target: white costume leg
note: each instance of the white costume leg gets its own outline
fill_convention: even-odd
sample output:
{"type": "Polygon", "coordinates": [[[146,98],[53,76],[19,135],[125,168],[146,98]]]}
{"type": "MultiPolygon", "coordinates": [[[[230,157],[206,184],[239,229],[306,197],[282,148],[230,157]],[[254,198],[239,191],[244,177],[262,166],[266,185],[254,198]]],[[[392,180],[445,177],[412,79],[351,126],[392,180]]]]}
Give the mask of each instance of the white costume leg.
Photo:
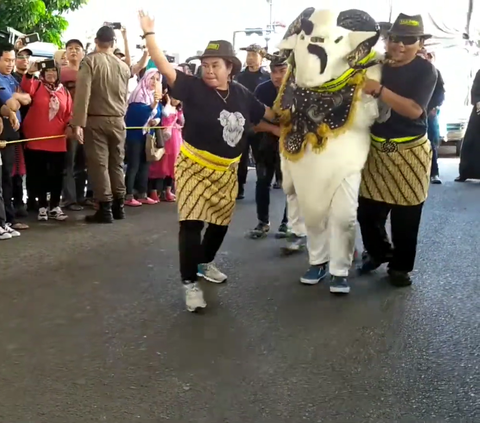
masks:
{"type": "Polygon", "coordinates": [[[358,203],[358,196],[361,179],[361,173],[359,172],[349,176],[343,180],[334,195],[331,206],[328,223],[330,260],[329,267],[330,274],[334,276],[347,277],[352,264],[355,246],[356,230],[356,223],[358,203]]]}
{"type": "Polygon", "coordinates": [[[324,264],[329,262],[329,246],[328,242],[329,238],[328,229],[327,223],[329,222],[325,219],[319,222],[318,226],[306,226],[307,238],[307,246],[309,257],[309,261],[310,265],[317,265],[324,264]]]}
{"type": "Polygon", "coordinates": [[[299,237],[303,237],[306,236],[306,231],[305,224],[301,216],[300,208],[298,200],[296,193],[286,195],[287,201],[287,205],[288,223],[292,233],[299,237]]]}

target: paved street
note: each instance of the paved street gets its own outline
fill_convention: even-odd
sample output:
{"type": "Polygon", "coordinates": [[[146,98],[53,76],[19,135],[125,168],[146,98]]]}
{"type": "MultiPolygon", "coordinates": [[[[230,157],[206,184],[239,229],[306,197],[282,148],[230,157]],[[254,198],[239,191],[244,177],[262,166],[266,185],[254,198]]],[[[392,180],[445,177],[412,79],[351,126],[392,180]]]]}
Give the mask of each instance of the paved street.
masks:
{"type": "MultiPolygon", "coordinates": [[[[32,228],[17,239],[0,243],[0,423],[175,422],[180,423],[301,423],[480,422],[480,183],[454,184],[459,160],[447,158],[440,161],[444,185],[431,187],[424,215],[413,287],[397,290],[386,283],[384,269],[371,276],[352,278],[352,295],[340,298],[330,295],[326,285],[302,286],[297,280],[307,266],[307,254],[282,258],[279,253],[281,242],[271,237],[257,241],[246,239],[243,234],[255,223],[252,171],[246,199],[238,205],[236,216],[217,261],[230,278],[225,286],[204,285],[208,307],[202,315],[192,315],[184,310],[177,269],[177,224],[174,204],[160,204],[130,211],[126,221],[104,226],[87,226],[81,222],[82,213],[71,214],[69,222],[32,223],[32,228]]],[[[281,191],[273,190],[273,227],[279,225],[284,202],[281,191]]]]}

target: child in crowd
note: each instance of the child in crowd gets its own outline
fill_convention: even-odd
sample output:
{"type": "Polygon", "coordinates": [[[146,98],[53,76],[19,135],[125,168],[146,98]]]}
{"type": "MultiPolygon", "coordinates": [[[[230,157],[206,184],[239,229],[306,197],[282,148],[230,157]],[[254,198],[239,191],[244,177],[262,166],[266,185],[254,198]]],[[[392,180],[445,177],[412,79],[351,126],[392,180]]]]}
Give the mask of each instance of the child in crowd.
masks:
{"type": "Polygon", "coordinates": [[[168,202],[174,202],[176,198],[172,191],[174,174],[175,163],[179,153],[182,140],[182,129],[184,122],[184,118],[180,101],[169,97],[168,92],[164,95],[161,125],[166,128],[162,130],[165,131],[171,136],[165,143],[165,153],[161,160],[151,164],[149,171],[149,197],[157,201],[161,198],[168,202]]]}

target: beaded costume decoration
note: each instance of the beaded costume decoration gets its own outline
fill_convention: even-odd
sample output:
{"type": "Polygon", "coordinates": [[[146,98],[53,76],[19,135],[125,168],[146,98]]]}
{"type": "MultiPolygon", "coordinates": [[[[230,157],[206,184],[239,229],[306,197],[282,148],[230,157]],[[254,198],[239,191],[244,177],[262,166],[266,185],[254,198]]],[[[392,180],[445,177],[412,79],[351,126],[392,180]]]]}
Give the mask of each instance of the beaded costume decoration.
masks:
{"type": "MultiPolygon", "coordinates": [[[[366,74],[366,68],[350,69],[338,78],[317,88],[304,88],[296,85],[294,73],[290,67],[275,103],[274,109],[280,116],[281,129],[280,150],[283,156],[291,161],[299,160],[302,156],[307,144],[310,143],[314,151],[321,152],[325,147],[329,137],[338,135],[348,129],[350,120],[353,115],[356,101],[366,74]]],[[[375,53],[371,53],[361,62],[366,63],[374,60],[375,53]]]]}

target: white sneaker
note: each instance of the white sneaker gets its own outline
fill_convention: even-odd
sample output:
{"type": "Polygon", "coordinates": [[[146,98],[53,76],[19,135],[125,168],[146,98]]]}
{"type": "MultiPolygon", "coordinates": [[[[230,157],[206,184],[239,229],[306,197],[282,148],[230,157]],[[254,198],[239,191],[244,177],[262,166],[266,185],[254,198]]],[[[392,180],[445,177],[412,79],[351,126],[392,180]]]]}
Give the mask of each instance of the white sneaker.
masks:
{"type": "Polygon", "coordinates": [[[59,221],[63,221],[67,219],[68,217],[62,210],[60,207],[55,207],[55,208],[50,211],[49,210],[48,216],[51,220],[52,219],[59,221]]]}
{"type": "Polygon", "coordinates": [[[186,307],[189,312],[194,312],[200,308],[205,308],[207,304],[206,303],[203,296],[203,292],[197,283],[187,283],[189,284],[184,284],[186,307]]]}
{"type": "Polygon", "coordinates": [[[204,278],[204,279],[213,283],[224,283],[227,279],[227,275],[218,270],[214,263],[208,263],[204,264],[199,264],[198,269],[197,276],[204,278]]]}
{"type": "Polygon", "coordinates": [[[7,230],[7,229],[0,226],[0,240],[7,240],[12,238],[12,236],[7,230]]]}
{"type": "Polygon", "coordinates": [[[6,228],[5,226],[5,231],[11,235],[11,237],[19,237],[21,235],[20,232],[17,231],[11,227],[11,224],[7,223],[6,228]]]}
{"type": "Polygon", "coordinates": [[[48,213],[47,208],[41,207],[43,208],[40,208],[38,213],[37,220],[40,221],[48,221],[48,213]]]}

